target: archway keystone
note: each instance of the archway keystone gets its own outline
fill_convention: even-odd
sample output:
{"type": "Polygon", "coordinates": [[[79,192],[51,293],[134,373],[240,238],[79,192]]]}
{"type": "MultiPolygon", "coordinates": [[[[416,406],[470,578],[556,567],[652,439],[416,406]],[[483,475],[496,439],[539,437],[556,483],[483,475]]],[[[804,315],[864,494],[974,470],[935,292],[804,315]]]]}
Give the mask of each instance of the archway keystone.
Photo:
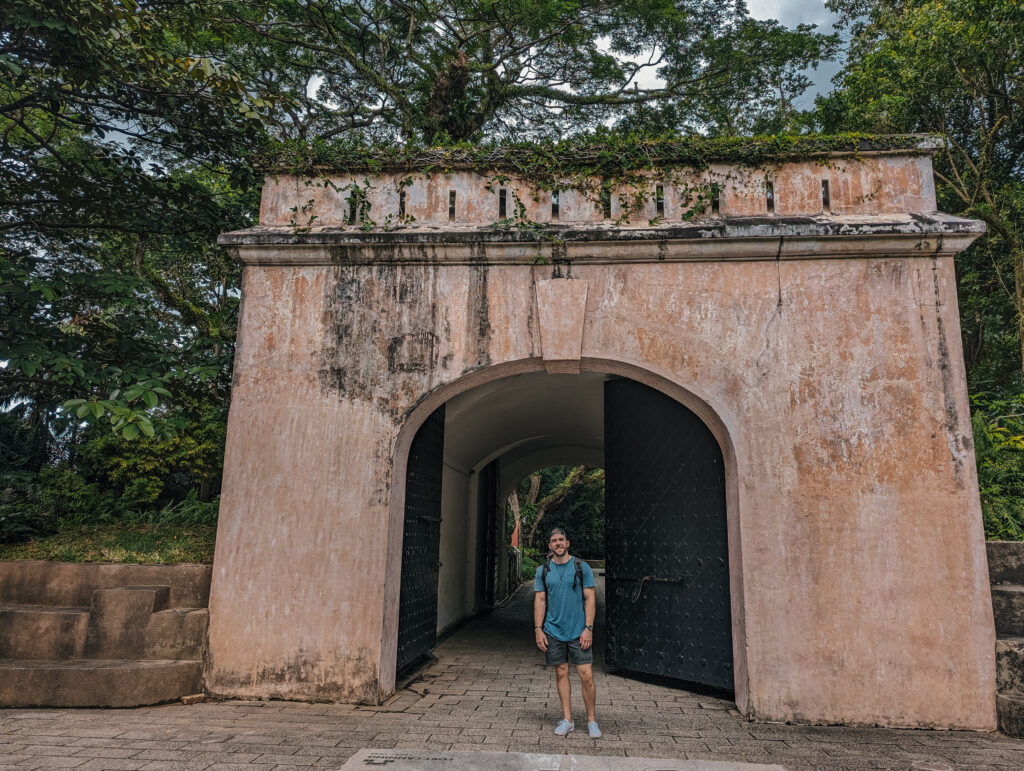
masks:
{"type": "Polygon", "coordinates": [[[547,371],[551,373],[576,373],[580,372],[579,361],[581,356],[587,295],[587,282],[579,279],[557,278],[537,280],[535,284],[540,328],[542,355],[547,371]]]}

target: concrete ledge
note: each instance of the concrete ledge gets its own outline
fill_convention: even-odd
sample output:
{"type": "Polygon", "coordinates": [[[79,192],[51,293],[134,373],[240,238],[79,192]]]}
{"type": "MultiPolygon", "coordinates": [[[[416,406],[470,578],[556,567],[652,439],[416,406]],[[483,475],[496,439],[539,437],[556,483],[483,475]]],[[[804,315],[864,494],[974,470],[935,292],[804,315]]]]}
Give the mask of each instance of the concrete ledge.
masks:
{"type": "Polygon", "coordinates": [[[0,707],[134,707],[168,702],[202,690],[202,661],[166,661],[82,660],[62,661],[0,660],[0,707]]]}
{"type": "Polygon", "coordinates": [[[1007,637],[996,640],[996,685],[999,693],[1020,697],[1024,697],[1024,637],[1007,637]]]}
{"type": "Polygon", "coordinates": [[[998,726],[999,731],[1009,736],[1018,737],[1024,737],[1024,697],[1004,694],[997,694],[997,704],[998,726]]]}
{"type": "Polygon", "coordinates": [[[998,637],[1024,637],[1024,586],[1011,584],[992,585],[991,590],[996,632],[998,637]]]}
{"type": "Polygon", "coordinates": [[[10,605],[0,607],[0,659],[66,659],[80,657],[84,649],[88,623],[90,615],[87,610],[79,608],[59,608],[44,606],[10,605]]]}
{"type": "Polygon", "coordinates": [[[1000,541],[987,541],[986,546],[991,584],[1011,584],[1024,585],[1024,542],[1000,541]]]}
{"type": "Polygon", "coordinates": [[[43,561],[1,561],[0,566],[0,605],[31,605],[90,608],[95,589],[123,586],[162,585],[170,587],[168,607],[187,608],[202,608],[208,606],[212,566],[198,564],[154,565],[100,563],[66,563],[43,561]]]}
{"type": "Polygon", "coordinates": [[[984,232],[984,224],[939,213],[844,217],[736,218],[688,224],[635,228],[616,228],[599,225],[568,228],[546,227],[543,238],[516,230],[489,227],[399,228],[389,231],[362,231],[342,228],[313,228],[259,227],[223,234],[218,241],[241,263],[254,265],[483,264],[525,264],[563,261],[591,264],[695,261],[700,262],[824,259],[902,256],[949,256],[958,253],[984,232]]]}

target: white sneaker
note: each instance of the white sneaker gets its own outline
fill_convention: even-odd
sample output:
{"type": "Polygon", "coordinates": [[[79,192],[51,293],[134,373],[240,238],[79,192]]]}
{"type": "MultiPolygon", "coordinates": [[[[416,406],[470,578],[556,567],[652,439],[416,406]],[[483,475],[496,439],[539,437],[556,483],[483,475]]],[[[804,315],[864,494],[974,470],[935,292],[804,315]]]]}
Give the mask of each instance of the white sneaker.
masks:
{"type": "Polygon", "coordinates": [[[588,721],[588,732],[589,738],[597,739],[602,737],[602,733],[599,728],[597,721],[588,721]]]}
{"type": "Polygon", "coordinates": [[[558,724],[554,730],[554,734],[557,736],[565,736],[574,731],[574,722],[564,719],[562,719],[558,724]]]}

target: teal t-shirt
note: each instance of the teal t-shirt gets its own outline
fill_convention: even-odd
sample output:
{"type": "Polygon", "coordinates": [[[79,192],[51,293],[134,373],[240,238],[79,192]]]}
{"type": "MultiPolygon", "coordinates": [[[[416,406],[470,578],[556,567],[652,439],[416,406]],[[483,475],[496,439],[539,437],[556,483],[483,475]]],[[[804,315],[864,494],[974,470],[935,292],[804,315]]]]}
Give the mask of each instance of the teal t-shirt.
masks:
{"type": "MultiPolygon", "coordinates": [[[[543,627],[545,634],[560,641],[566,642],[579,639],[585,628],[585,613],[581,588],[578,579],[573,589],[575,574],[574,557],[561,565],[551,560],[547,580],[547,612],[543,627]]],[[[593,588],[595,584],[592,570],[587,563],[580,561],[584,588],[593,588]]],[[[534,588],[536,592],[544,592],[543,564],[537,567],[534,588]]]]}

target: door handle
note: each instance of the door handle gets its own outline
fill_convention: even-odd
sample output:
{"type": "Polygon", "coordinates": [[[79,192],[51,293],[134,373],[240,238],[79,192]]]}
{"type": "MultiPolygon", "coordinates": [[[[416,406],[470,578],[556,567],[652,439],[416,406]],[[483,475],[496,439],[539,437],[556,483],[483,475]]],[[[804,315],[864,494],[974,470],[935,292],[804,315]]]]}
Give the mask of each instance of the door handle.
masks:
{"type": "Polygon", "coordinates": [[[684,574],[680,576],[654,576],[630,577],[608,576],[608,579],[626,582],[631,581],[637,582],[630,596],[631,602],[636,603],[640,598],[644,583],[648,582],[657,583],[676,583],[685,584],[685,579],[691,574],[684,574]]]}

